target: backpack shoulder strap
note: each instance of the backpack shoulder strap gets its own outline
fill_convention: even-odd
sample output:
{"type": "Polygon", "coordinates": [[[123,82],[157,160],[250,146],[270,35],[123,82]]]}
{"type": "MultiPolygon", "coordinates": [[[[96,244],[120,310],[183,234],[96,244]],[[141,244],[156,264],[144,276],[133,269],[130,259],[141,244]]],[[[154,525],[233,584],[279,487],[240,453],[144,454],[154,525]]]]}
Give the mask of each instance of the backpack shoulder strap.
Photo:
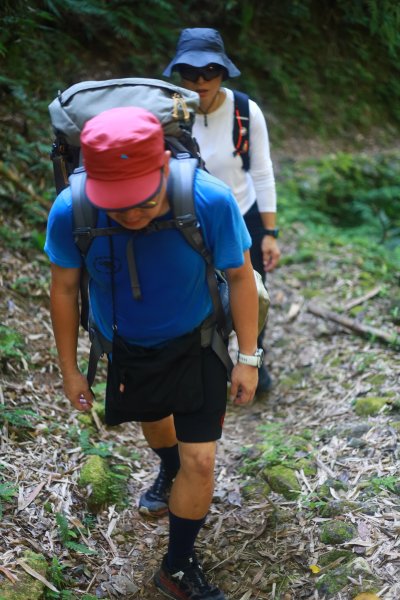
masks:
{"type": "Polygon", "coordinates": [[[202,255],[207,264],[212,264],[213,260],[210,252],[205,245],[203,237],[196,214],[194,199],[194,186],[195,174],[198,164],[197,159],[172,159],[170,162],[170,176],[168,180],[167,192],[176,226],[192,248],[202,255]]]}
{"type": "Polygon", "coordinates": [[[230,332],[219,292],[217,279],[212,254],[206,246],[196,214],[194,196],[194,185],[197,163],[195,159],[170,160],[170,174],[167,191],[176,226],[192,248],[198,252],[204,259],[206,263],[207,282],[212,300],[218,329],[226,340],[230,332]]]}
{"type": "Polygon", "coordinates": [[[89,249],[92,239],[90,232],[96,227],[97,223],[98,210],[88,201],[85,190],[86,176],[86,172],[82,166],[74,170],[73,174],[69,177],[69,181],[71,190],[73,218],[73,232],[74,240],[82,256],[85,257],[89,249]]]}
{"type": "MultiPolygon", "coordinates": [[[[81,255],[84,260],[89,250],[91,244],[94,238],[100,235],[110,235],[117,232],[121,228],[97,228],[98,209],[91,204],[88,199],[85,192],[86,174],[84,167],[79,167],[69,176],[69,182],[71,190],[73,221],[73,233],[74,241],[78,248],[81,255]]],[[[80,285],[80,296],[81,300],[80,315],[80,322],[83,328],[87,331],[89,330],[89,300],[88,296],[89,274],[84,263],[81,270],[80,285]]]]}
{"type": "Polygon", "coordinates": [[[233,136],[233,143],[235,148],[234,155],[240,154],[243,163],[242,167],[247,172],[250,168],[250,158],[249,154],[250,142],[250,121],[249,100],[249,96],[245,93],[233,90],[234,100],[233,136]]]}

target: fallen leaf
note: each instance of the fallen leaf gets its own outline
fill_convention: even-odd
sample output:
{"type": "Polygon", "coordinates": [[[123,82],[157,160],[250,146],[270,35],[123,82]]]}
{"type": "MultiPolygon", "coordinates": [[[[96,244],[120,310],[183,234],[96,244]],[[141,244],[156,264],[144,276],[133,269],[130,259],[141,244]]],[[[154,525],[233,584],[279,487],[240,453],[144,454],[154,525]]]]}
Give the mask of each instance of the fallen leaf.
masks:
{"type": "Polygon", "coordinates": [[[378,596],[376,594],[368,592],[364,593],[362,593],[358,595],[353,599],[355,600],[380,600],[378,596]]]}
{"type": "Polygon", "coordinates": [[[312,573],[314,574],[318,574],[320,571],[321,570],[319,566],[315,565],[310,565],[309,567],[312,573]]]}

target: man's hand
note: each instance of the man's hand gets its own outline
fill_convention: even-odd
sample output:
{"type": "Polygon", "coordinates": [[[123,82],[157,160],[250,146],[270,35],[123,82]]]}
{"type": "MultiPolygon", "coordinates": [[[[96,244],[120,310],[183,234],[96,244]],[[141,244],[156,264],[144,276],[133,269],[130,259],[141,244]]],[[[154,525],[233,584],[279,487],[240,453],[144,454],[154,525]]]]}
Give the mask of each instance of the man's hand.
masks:
{"type": "Polygon", "coordinates": [[[277,241],[274,237],[269,235],[265,235],[262,240],[261,245],[261,249],[263,256],[263,264],[265,272],[269,272],[273,270],[277,265],[279,261],[281,254],[277,241]]]}
{"type": "Polygon", "coordinates": [[[232,370],[231,379],[230,398],[233,403],[237,405],[245,405],[250,403],[254,398],[258,381],[258,369],[255,367],[247,365],[241,363],[237,363],[232,370]]]}
{"type": "Polygon", "coordinates": [[[64,389],[65,394],[74,408],[78,410],[87,412],[91,410],[94,398],[90,390],[86,377],[77,369],[76,370],[63,375],[64,389]]]}

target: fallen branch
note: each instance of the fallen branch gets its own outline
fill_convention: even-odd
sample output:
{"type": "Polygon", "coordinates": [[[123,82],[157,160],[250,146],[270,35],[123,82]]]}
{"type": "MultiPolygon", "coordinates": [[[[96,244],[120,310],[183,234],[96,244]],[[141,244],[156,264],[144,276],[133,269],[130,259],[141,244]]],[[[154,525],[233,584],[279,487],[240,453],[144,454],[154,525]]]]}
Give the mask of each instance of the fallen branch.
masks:
{"type": "Polygon", "coordinates": [[[345,310],[349,310],[354,307],[361,304],[379,294],[382,289],[382,288],[381,284],[368,292],[364,295],[358,298],[352,300],[345,304],[344,309],[345,310]]]}
{"type": "Polygon", "coordinates": [[[372,336],[385,342],[396,346],[400,345],[400,340],[397,332],[390,333],[361,323],[355,320],[337,313],[314,303],[310,303],[307,308],[309,312],[324,319],[333,321],[361,335],[372,336]]]}
{"type": "Polygon", "coordinates": [[[0,174],[10,181],[21,191],[27,194],[36,202],[41,206],[47,210],[49,210],[49,202],[39,195],[34,192],[31,187],[23,182],[20,178],[17,172],[9,168],[5,165],[3,161],[0,161],[0,174]]]}

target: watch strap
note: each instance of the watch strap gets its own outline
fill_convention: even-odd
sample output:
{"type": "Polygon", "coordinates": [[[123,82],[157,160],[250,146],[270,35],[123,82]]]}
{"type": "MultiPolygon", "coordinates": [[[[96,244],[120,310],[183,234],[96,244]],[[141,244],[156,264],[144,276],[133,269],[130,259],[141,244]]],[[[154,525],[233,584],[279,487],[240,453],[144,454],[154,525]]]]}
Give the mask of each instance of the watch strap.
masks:
{"type": "Polygon", "coordinates": [[[268,229],[270,228],[264,228],[263,232],[265,236],[266,235],[271,236],[275,238],[278,238],[279,234],[279,228],[274,228],[268,229]]]}

